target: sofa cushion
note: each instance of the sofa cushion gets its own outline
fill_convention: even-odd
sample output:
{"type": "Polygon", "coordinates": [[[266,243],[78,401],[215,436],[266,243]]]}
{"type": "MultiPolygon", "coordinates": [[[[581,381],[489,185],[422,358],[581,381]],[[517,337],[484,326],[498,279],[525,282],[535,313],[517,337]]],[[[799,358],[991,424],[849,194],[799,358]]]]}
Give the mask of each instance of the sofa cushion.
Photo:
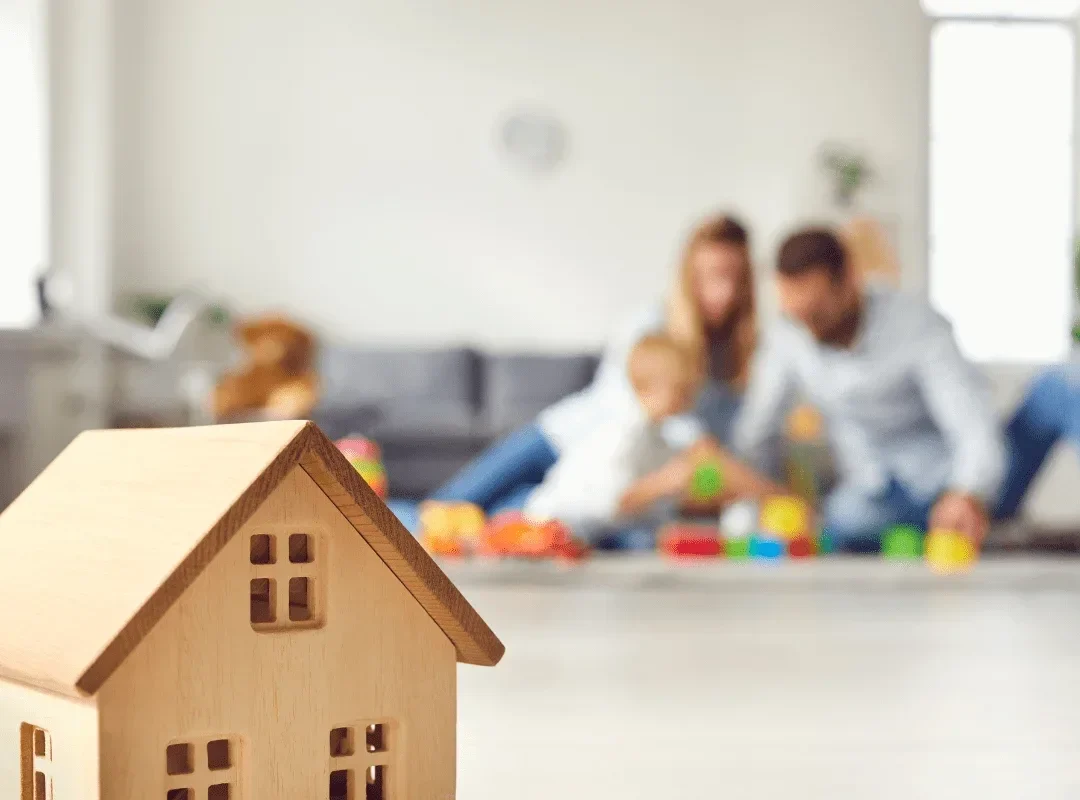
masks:
{"type": "Polygon", "coordinates": [[[533,420],[539,412],[556,401],[587,386],[592,379],[598,365],[598,357],[590,354],[560,355],[525,354],[490,355],[483,360],[482,402],[484,418],[494,434],[505,433],[533,420]]]}
{"type": "Polygon", "coordinates": [[[320,353],[320,372],[322,383],[322,407],[332,409],[377,407],[379,412],[375,427],[395,430],[464,431],[473,427],[478,405],[478,357],[473,351],[466,349],[432,350],[403,350],[352,349],[329,346],[320,353]]]}

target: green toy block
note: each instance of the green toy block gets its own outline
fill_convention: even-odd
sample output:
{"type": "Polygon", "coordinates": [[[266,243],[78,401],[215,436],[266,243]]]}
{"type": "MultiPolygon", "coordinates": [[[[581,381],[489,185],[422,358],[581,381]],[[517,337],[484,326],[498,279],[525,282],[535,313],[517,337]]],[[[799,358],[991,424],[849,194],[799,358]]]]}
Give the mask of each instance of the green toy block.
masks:
{"type": "Polygon", "coordinates": [[[723,488],[723,479],[722,472],[718,464],[710,461],[706,461],[698,465],[694,471],[691,484],[691,494],[694,499],[701,502],[706,502],[714,499],[719,496],[723,488]]]}
{"type": "Polygon", "coordinates": [[[726,557],[733,559],[748,559],[750,555],[750,537],[731,539],[726,540],[724,544],[726,557]]]}
{"type": "Polygon", "coordinates": [[[822,530],[817,538],[817,554],[829,554],[834,552],[835,548],[834,542],[832,537],[828,530],[822,530]]]}
{"type": "Polygon", "coordinates": [[[924,539],[923,533],[917,527],[909,525],[897,525],[886,530],[882,539],[881,553],[886,559],[907,560],[920,559],[923,555],[924,539]]]}

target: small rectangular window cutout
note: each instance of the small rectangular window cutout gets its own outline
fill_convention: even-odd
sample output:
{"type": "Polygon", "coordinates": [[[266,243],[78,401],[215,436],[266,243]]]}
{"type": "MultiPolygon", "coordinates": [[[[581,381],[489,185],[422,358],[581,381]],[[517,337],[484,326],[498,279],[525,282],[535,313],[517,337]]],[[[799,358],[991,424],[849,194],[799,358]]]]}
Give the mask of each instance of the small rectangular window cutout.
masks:
{"type": "Polygon", "coordinates": [[[251,537],[250,542],[250,564],[265,565],[276,563],[276,537],[265,534],[256,534],[251,537]]]}
{"type": "Polygon", "coordinates": [[[298,533],[289,535],[289,561],[292,563],[310,563],[313,559],[313,554],[311,544],[311,537],[307,534],[298,533]]]}
{"type": "Polygon", "coordinates": [[[379,753],[386,752],[388,748],[386,737],[386,726],[380,722],[367,726],[366,731],[366,745],[368,753],[379,753]]]}
{"type": "Polygon", "coordinates": [[[350,796],[351,771],[347,770],[336,770],[331,772],[329,780],[329,800],[360,800],[350,796]]]}
{"type": "Polygon", "coordinates": [[[261,624],[272,623],[276,621],[275,604],[275,580],[266,578],[257,578],[250,581],[250,620],[252,624],[261,624]]]}
{"type": "Polygon", "coordinates": [[[34,800],[51,800],[51,793],[49,790],[50,779],[41,771],[35,772],[34,779],[34,800]]]}
{"type": "Polygon", "coordinates": [[[193,774],[194,770],[192,747],[190,743],[177,743],[168,746],[166,750],[166,771],[169,776],[193,774]]]}
{"type": "Polygon", "coordinates": [[[229,740],[225,739],[213,740],[207,743],[207,761],[208,769],[212,771],[217,771],[229,769],[232,765],[229,740]]]}
{"type": "Polygon", "coordinates": [[[355,754],[355,749],[353,741],[353,730],[350,728],[336,728],[331,731],[330,736],[330,753],[331,757],[335,757],[350,756],[355,754]]]}
{"type": "Polygon", "coordinates": [[[366,793],[365,800],[386,800],[386,767],[381,765],[375,765],[368,767],[366,775],[366,793]]]}
{"type": "Polygon", "coordinates": [[[289,583],[289,620],[295,622],[312,620],[310,584],[309,578],[290,578],[289,583]]]}
{"type": "Polygon", "coordinates": [[[178,789],[169,789],[166,795],[166,800],[195,800],[192,790],[188,788],[180,788],[178,789]]]}
{"type": "Polygon", "coordinates": [[[229,784],[223,784],[213,784],[208,788],[207,800],[230,800],[231,797],[229,784]]]}
{"type": "Polygon", "coordinates": [[[44,758],[48,756],[48,736],[46,731],[38,728],[34,730],[34,755],[40,758],[44,758]]]}

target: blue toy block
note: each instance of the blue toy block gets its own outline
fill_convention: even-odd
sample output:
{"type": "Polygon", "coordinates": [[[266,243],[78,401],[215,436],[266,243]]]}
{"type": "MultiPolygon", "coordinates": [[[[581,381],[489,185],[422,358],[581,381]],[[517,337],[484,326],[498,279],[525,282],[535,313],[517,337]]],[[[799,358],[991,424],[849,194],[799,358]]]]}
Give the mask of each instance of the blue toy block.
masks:
{"type": "Polygon", "coordinates": [[[782,558],[785,552],[785,548],[784,544],[781,540],[759,536],[751,537],[750,546],[750,555],[752,558],[771,559],[775,559],[782,558]]]}

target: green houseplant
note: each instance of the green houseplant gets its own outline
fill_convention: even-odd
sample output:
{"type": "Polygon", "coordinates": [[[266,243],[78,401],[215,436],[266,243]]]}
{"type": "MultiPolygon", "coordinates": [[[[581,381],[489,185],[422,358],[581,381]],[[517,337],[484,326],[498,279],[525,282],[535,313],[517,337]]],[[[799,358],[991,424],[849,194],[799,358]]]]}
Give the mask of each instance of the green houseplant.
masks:
{"type": "Polygon", "coordinates": [[[831,143],[823,146],[820,155],[821,164],[832,182],[833,197],[838,206],[845,209],[850,207],[858,193],[872,177],[872,171],[866,158],[846,145],[831,143]]]}

